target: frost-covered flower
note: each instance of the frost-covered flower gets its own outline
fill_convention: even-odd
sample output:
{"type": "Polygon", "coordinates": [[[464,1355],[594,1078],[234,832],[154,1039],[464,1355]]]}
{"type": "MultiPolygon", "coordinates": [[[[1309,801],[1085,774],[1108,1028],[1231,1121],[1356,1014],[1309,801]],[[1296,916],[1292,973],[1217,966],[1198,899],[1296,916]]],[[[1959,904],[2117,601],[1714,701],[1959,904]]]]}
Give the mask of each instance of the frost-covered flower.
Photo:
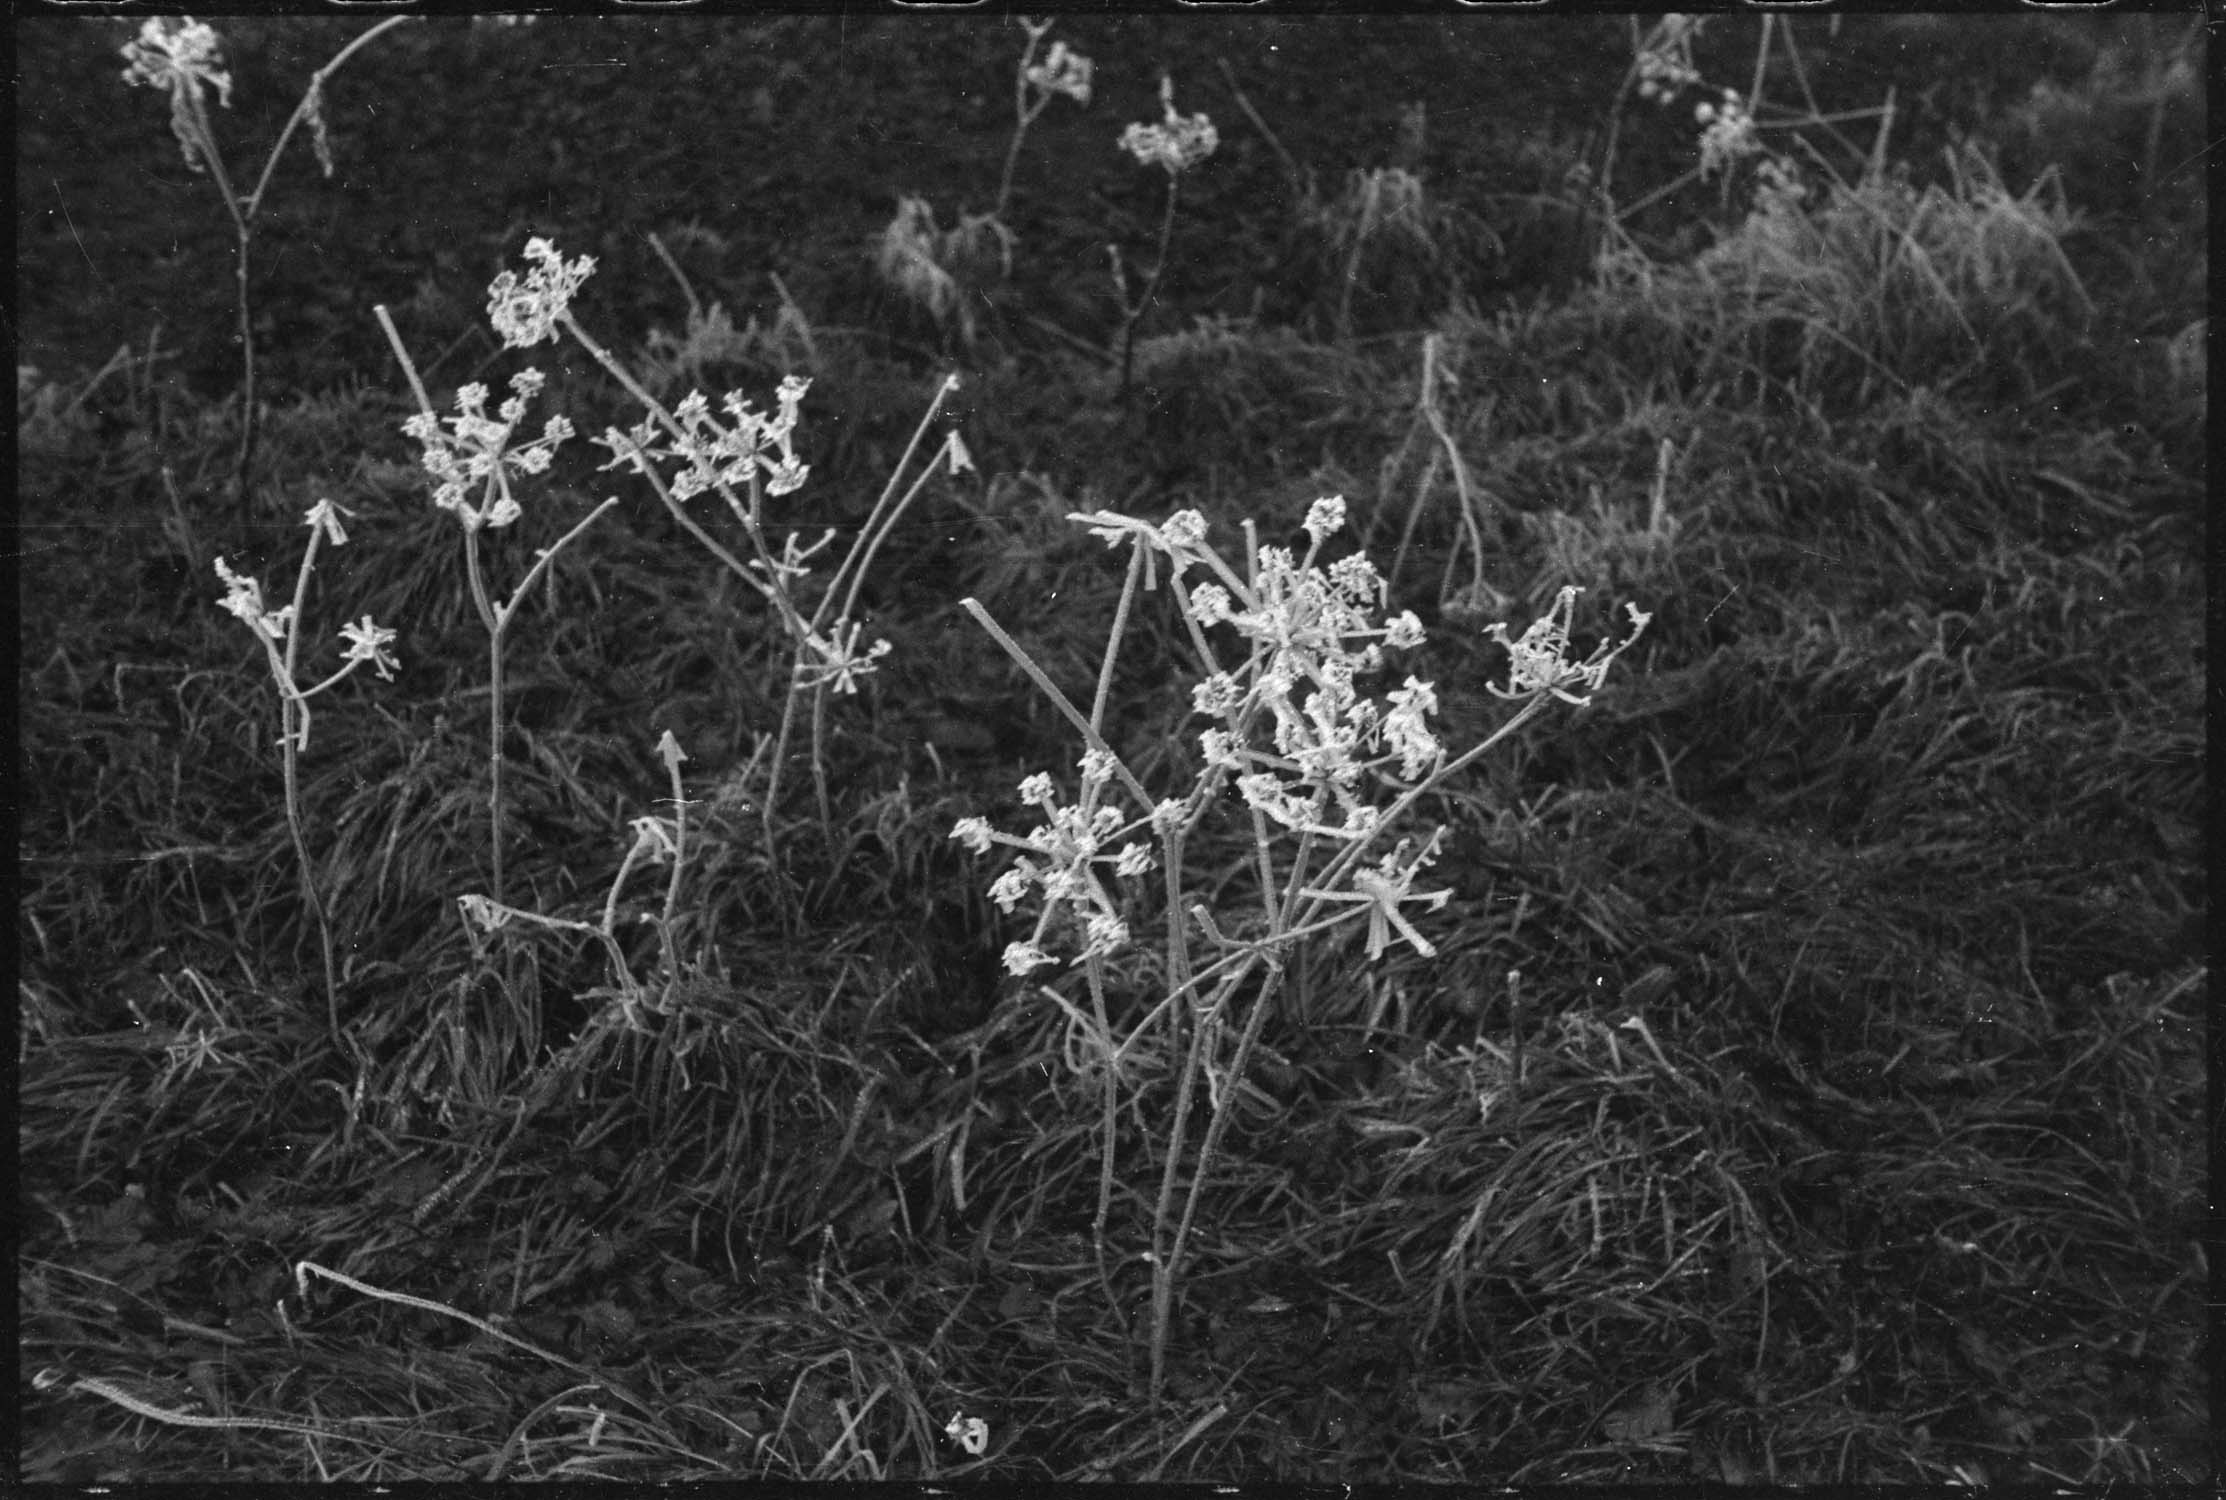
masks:
{"type": "Polygon", "coordinates": [[[1085,107],[1090,102],[1093,65],[1089,58],[1073,51],[1062,41],[1056,41],[1043,61],[1027,68],[1023,75],[1028,85],[1045,94],[1064,94],[1085,107]]]}
{"type": "Polygon", "coordinates": [[[1663,15],[1643,40],[1636,62],[1639,95],[1650,102],[1666,104],[1702,79],[1692,59],[1692,45],[1705,17],[1674,13],[1663,15]]]}
{"type": "Polygon", "coordinates": [[[522,280],[512,270],[503,270],[489,286],[489,321],[508,348],[526,348],[554,338],[557,324],[568,309],[569,302],[597,264],[592,256],[582,256],[568,264],[548,239],[537,237],[527,239],[525,257],[535,263],[522,280]]]}
{"type": "Polygon", "coordinates": [[[267,639],[281,644],[285,641],[294,611],[291,604],[273,612],[265,608],[259,581],[254,577],[236,573],[221,556],[214,559],[215,570],[226,587],[225,597],[219,601],[220,606],[267,639]]]}
{"type": "Polygon", "coordinates": [[[1701,138],[1701,173],[1704,178],[1714,175],[1763,149],[1756,132],[1756,124],[1745,103],[1736,92],[1727,89],[1722,92],[1720,105],[1703,101],[1695,107],[1696,120],[1704,126],[1701,138]]]}
{"type": "Polygon", "coordinates": [[[369,662],[383,680],[391,680],[392,672],[400,663],[387,648],[397,636],[394,629],[378,626],[368,613],[361,621],[343,625],[340,632],[347,645],[344,661],[351,663],[369,662]]]}
{"type": "Polygon", "coordinates": [[[1008,945],[1004,952],[1003,961],[1008,973],[1018,977],[1023,977],[1036,968],[1047,966],[1056,961],[1034,943],[1016,942],[1008,945]]]}
{"type": "Polygon", "coordinates": [[[511,395],[499,408],[497,417],[487,416],[488,388],[476,381],[459,388],[455,397],[457,415],[442,420],[422,411],[403,422],[403,431],[422,445],[421,464],[436,482],[434,501],[438,507],[451,511],[467,529],[500,528],[516,520],[522,511],[508,487],[510,473],[537,474],[549,469],[555,448],[575,434],[571,422],[560,414],[549,417],[540,436],[516,447],[511,444],[528,400],[540,390],[544,379],[538,370],[526,369],[512,376],[511,395]],[[481,503],[475,508],[468,495],[475,485],[484,486],[481,503]]]}
{"type": "Polygon", "coordinates": [[[1634,604],[1625,604],[1634,628],[1622,643],[1611,648],[1604,640],[1583,663],[1568,661],[1569,629],[1578,587],[1565,585],[1546,614],[1536,619],[1520,638],[1510,639],[1503,624],[1494,623],[1487,632],[1510,653],[1509,687],[1504,689],[1488,682],[1487,689],[1501,698],[1524,698],[1545,691],[1566,702],[1581,705],[1590,700],[1568,690],[1574,685],[1598,691],[1614,658],[1636,641],[1652,617],[1634,604]]]}
{"type": "Polygon", "coordinates": [[[1163,123],[1156,125],[1132,122],[1120,137],[1119,145],[1137,159],[1140,165],[1161,167],[1172,177],[1208,158],[1218,147],[1218,132],[1207,114],[1179,115],[1173,106],[1173,79],[1162,76],[1163,123]]]}
{"type": "Polygon", "coordinates": [[[988,1425],[983,1419],[976,1417],[966,1417],[963,1413],[955,1412],[945,1429],[947,1434],[971,1456],[979,1456],[985,1451],[988,1441],[988,1425]]]}
{"type": "Polygon", "coordinates": [[[801,401],[809,387],[809,380],[791,375],[783,379],[776,395],[777,413],[770,415],[758,411],[741,391],[730,391],[721,398],[722,422],[700,391],[692,391],[671,410],[677,433],[648,418],[625,432],[611,427],[597,441],[614,455],[604,468],[627,464],[655,478],[662,462],[677,460],[683,467],[668,481],[672,500],[684,501],[713,488],[740,489],[763,477],[768,495],[780,497],[801,488],[811,469],[795,454],[794,439],[801,401]]]}
{"type": "Polygon", "coordinates": [[[172,22],[160,17],[145,20],[135,40],[120,49],[130,66],[121,74],[126,85],[146,85],[165,90],[170,96],[172,128],[188,167],[197,173],[207,170],[202,158],[207,151],[205,87],[217,88],[221,105],[229,108],[232,80],[223,66],[219,36],[211,27],[190,17],[181,17],[172,22]]]}

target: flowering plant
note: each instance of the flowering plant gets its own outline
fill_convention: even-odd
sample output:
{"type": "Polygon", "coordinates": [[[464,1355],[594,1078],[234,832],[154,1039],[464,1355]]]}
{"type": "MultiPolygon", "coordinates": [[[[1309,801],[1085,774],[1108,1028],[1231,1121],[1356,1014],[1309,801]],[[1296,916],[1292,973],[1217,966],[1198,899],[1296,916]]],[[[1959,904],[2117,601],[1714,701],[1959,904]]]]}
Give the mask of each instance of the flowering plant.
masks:
{"type": "MultiPolygon", "coordinates": [[[[525,245],[526,268],[502,270],[489,285],[488,320],[506,346],[521,349],[566,337],[581,347],[641,405],[643,416],[628,427],[609,426],[594,441],[610,455],[601,467],[629,471],[648,484],[677,523],[768,604],[791,641],[792,667],[763,807],[769,841],[786,752],[802,693],[811,695],[814,775],[823,821],[831,818],[822,753],[826,694],[851,694],[892,648],[885,640],[862,644],[863,623],[855,617],[865,572],[903,513],[942,463],[954,474],[972,466],[956,431],[948,433],[907,489],[899,486],[956,379],[946,377],[842,563],[813,602],[801,590],[833,532],[806,546],[793,533],[776,544],[767,524],[765,500],[789,495],[806,483],[810,468],[797,453],[796,433],[810,381],[790,375],[778,387],[770,413],[757,407],[740,391],[728,392],[717,405],[697,390],[669,406],[654,395],[578,321],[571,304],[596,268],[593,256],[567,259],[551,241],[535,236],[525,245]],[[738,556],[709,531],[688,503],[716,495],[743,529],[746,557],[738,556]]],[[[526,913],[506,904],[501,819],[504,636],[523,600],[560,552],[618,501],[609,497],[538,557],[506,600],[498,604],[485,585],[482,534],[511,525],[523,511],[512,480],[544,473],[574,428],[561,414],[547,418],[538,437],[520,440],[528,405],[545,387],[544,375],[530,367],[511,377],[509,397],[489,416],[487,387],[469,383],[454,395],[455,416],[438,417],[389,313],[376,309],[419,404],[403,430],[420,445],[435,504],[454,515],[462,528],[468,578],[489,642],[491,895],[469,897],[462,910],[488,931],[515,917],[596,934],[616,956],[612,906],[599,928],[526,913]]],[[[637,840],[626,869],[669,846],[674,868],[663,923],[671,971],[670,932],[679,866],[680,828],[655,848],[637,840]]],[[[630,977],[622,977],[618,995],[631,1017],[641,993],[630,977]]],[[[658,749],[671,768],[686,756],[670,736],[658,749]]]]}
{"type": "Polygon", "coordinates": [[[323,106],[325,84],[357,50],[382,34],[415,18],[398,16],[380,22],[359,34],[312,76],[300,102],[282,130],[251,193],[236,194],[217,143],[207,104],[207,89],[215,88],[221,105],[230,108],[232,80],[223,65],[221,39],[212,27],[187,15],[169,24],[161,17],[149,18],[120,52],[129,64],[120,76],[128,86],[146,85],[168,93],[172,131],[189,170],[212,177],[235,229],[237,327],[243,361],[241,440],[233,478],[243,524],[247,519],[258,428],[254,326],[250,298],[250,255],[254,225],[278,162],[297,127],[309,126],[314,153],[328,179],[336,171],[323,106]]]}
{"type": "Polygon", "coordinates": [[[1020,853],[988,893],[1008,913],[1033,896],[1040,904],[1032,930],[1005,950],[1006,969],[1018,977],[1057,964],[1059,948],[1086,978],[1093,1012],[1088,1017],[1046,986],[1104,1065],[1098,1240],[1101,1257],[1109,1208],[1120,1064],[1160,1026],[1171,1049],[1188,1029],[1153,1232],[1154,1284],[1153,1385],[1158,1388],[1174,1279],[1210,1161],[1287,962],[1304,943],[1359,923],[1371,963],[1402,941],[1424,957],[1436,952],[1413,913],[1442,909],[1452,893],[1416,887],[1441,845],[1443,829],[1370,853],[1419,801],[1528,721],[1552,698],[1581,703],[1650,619],[1630,605],[1631,634],[1575,663],[1567,658],[1573,587],[1518,638],[1492,633],[1510,652],[1508,684],[1491,690],[1523,707],[1484,742],[1451,759],[1428,722],[1438,703],[1433,685],[1412,675],[1378,699],[1360,685],[1386,666],[1385,653],[1419,648],[1424,628],[1410,611],[1387,615],[1386,583],[1362,553],[1322,565],[1323,545],[1346,521],[1342,497],[1325,497],[1308,508],[1305,553],[1261,544],[1247,522],[1242,571],[1210,543],[1204,516],[1181,510],[1159,525],[1108,510],[1069,516],[1111,546],[1128,548],[1128,572],[1090,713],[1086,716],[973,598],[961,602],[1084,737],[1077,798],[1064,803],[1051,776],[1036,772],[1019,785],[1021,803],[1041,810],[1040,825],[1016,836],[977,816],[959,820],[951,835],[977,855],[1003,845],[1020,853]],[[1200,771],[1189,789],[1149,790],[1104,736],[1106,707],[1123,633],[1138,592],[1158,589],[1162,568],[1203,675],[1192,690],[1200,771]],[[1225,933],[1226,914],[1185,898],[1187,840],[1232,786],[1250,818],[1245,936],[1225,933]],[[1166,992],[1124,1039],[1107,1022],[1108,961],[1128,948],[1141,895],[1118,886],[1158,869],[1162,877],[1166,992]],[[1194,1087],[1204,1078],[1214,1109],[1173,1238],[1167,1233],[1194,1087]],[[1261,981],[1232,1053],[1222,1062],[1230,1011],[1245,980],[1261,981]],[[1209,632],[1234,631],[1241,655],[1226,652],[1209,632]]]}
{"type": "Polygon", "coordinates": [[[1134,122],[1127,126],[1118,143],[1144,166],[1157,166],[1173,177],[1213,155],[1220,140],[1211,118],[1202,112],[1188,116],[1177,113],[1173,103],[1173,78],[1163,75],[1160,92],[1164,119],[1158,124],[1134,122]]]}
{"type": "Polygon", "coordinates": [[[377,624],[367,613],[359,622],[343,625],[340,633],[347,646],[340,668],[310,687],[299,686],[300,618],[320,544],[344,545],[348,538],[340,518],[347,513],[327,498],[310,507],[303,518],[311,533],[298,570],[292,602],[275,610],[267,604],[258,578],[235,571],[222,556],[214,560],[215,571],[226,587],[218,606],[241,621],[256,636],[282,700],[281,745],[285,811],[298,862],[302,887],[321,937],[329,1028],[338,1043],[337,976],[330,923],[314,875],[300,816],[299,757],[308,749],[310,726],[309,699],[330,689],[367,663],[385,680],[400,665],[389,649],[396,632],[377,624]]]}
{"type": "Polygon", "coordinates": [[[1162,75],[1160,91],[1163,113],[1163,124],[1130,123],[1117,143],[1143,166],[1157,166],[1166,173],[1167,189],[1153,268],[1140,297],[1131,304],[1125,267],[1118,246],[1109,246],[1110,264],[1123,312],[1120,394],[1124,400],[1131,386],[1136,331],[1155,296],[1165,272],[1179,198],[1181,174],[1205,160],[1218,148],[1219,136],[1211,120],[1205,113],[1183,116],[1174,109],[1174,85],[1171,75],[1162,75]]]}

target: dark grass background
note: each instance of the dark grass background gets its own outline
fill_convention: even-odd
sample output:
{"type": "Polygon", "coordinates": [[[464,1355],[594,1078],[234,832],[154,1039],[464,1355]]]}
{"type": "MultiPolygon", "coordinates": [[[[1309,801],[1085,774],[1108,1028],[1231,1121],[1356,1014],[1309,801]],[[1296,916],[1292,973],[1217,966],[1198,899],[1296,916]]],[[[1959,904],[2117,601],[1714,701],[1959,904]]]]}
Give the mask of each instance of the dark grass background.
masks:
{"type": "MultiPolygon", "coordinates": [[[[44,1480],[772,1477],[2159,1482],[2212,1473],[2201,1365],[2202,642],[2204,121],[2181,20],[1803,18],[1794,32],[1820,110],[1895,105],[1891,161],[1852,222],[1956,188],[1949,150],[1974,142],[2029,225],[1942,317],[1922,287],[1861,283],[1838,305],[1739,235],[1744,198],[1692,184],[1609,230],[1573,168],[1599,169],[1631,48],[1621,19],[1068,19],[1055,31],[1097,62],[1097,99],[1044,113],[1015,179],[1015,265],[963,340],[878,279],[871,246],[902,194],[983,210],[1008,138],[1018,28],[993,18],[759,18],[402,27],[331,83],[335,177],[289,155],[255,241],[264,449],[244,528],[227,487],[240,423],[228,221],[170,141],[162,99],[120,84],[122,20],[17,20],[23,1475],[44,1480]],[[1278,540],[1327,492],[1433,636],[1416,658],[1456,750],[1501,723],[1504,662],[1456,591],[1480,576],[1516,628],[1578,582],[1587,644],[1632,600],[1657,618],[1593,705],[1555,709],[1446,797],[1437,959],[1314,951],[1236,1107],[1183,1283],[1166,1401],[1143,1390],[1140,1264],[1102,1286],[1090,1251],[1097,1105],[1055,1008],[996,964],[1011,931],[947,831],[964,814],[1020,829],[1019,777],[1072,765],[1069,731],[955,606],[972,593],[1076,692],[1090,683],[1120,580],[1067,510],[1203,511],[1278,540]],[[485,884],[485,660],[450,519],[426,503],[375,304],[389,305],[436,394],[516,369],[483,326],[484,286],[533,233],[600,260],[580,315],[637,364],[689,306],[648,236],[759,341],[686,377],[765,398],[790,369],[815,375],[801,430],[815,473],[778,525],[858,524],[948,368],[978,474],[933,482],[871,578],[870,625],[899,651],[832,719],[827,825],[791,766],[774,857],[750,798],[787,663],[761,615],[638,493],[564,557],[517,625],[506,746],[513,901],[592,920],[637,817],[668,793],[651,745],[674,730],[700,812],[684,905],[693,974],[652,1036],[609,1029],[598,954],[561,939],[472,950],[453,899],[485,884]],[[310,594],[310,640],[365,612],[402,629],[403,672],[322,699],[303,797],[328,903],[345,923],[344,1052],[324,1039],[320,972],[279,803],[273,693],[217,598],[211,555],[287,587],[315,498],[357,514],[310,594]],[[1194,174],[1125,400],[1105,245],[1149,259],[1162,189],[1112,147],[1123,123],[1155,117],[1162,69],[1224,143],[1194,174]],[[1427,184],[1439,257],[1370,252],[1352,286],[1307,212],[1382,166],[1427,184]],[[1430,345],[1460,476],[1423,415],[1430,345]],[[1645,534],[1664,439],[1674,538],[1645,534]],[[980,1459],[943,1435],[954,1410],[991,1423],[980,1459]],[[433,1308],[294,1275],[305,1260],[433,1308]]],[[[235,180],[252,178],[307,75],[364,22],[224,20],[236,107],[216,114],[235,180]]],[[[1144,611],[1118,686],[1123,753],[1179,766],[1190,675],[1171,616],[1144,611]]],[[[1119,1242],[1147,1242],[1173,1064],[1153,1057],[1120,1133],[1119,1242]]],[[[498,582],[615,488],[578,443],[496,549],[498,582]]],[[[1624,100],[1610,185],[1631,204],[1692,165],[1690,124],[1624,100]]],[[[548,397],[586,432],[633,415],[583,357],[542,348],[548,397]]],[[[1726,18],[1695,54],[1710,79],[1745,86],[1760,23],[1726,18]]],[[[1858,121],[1816,147],[1850,181],[1875,127],[1858,121]]],[[[1235,819],[1201,853],[1235,862],[1235,819]]]]}

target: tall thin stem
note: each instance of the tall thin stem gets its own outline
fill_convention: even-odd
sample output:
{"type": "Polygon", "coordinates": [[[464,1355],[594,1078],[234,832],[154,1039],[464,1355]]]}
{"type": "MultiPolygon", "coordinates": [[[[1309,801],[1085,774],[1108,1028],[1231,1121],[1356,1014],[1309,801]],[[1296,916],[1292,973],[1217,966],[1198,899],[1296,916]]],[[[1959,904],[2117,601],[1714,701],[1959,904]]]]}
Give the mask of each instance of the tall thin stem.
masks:
{"type": "Polygon", "coordinates": [[[1169,173],[1168,190],[1153,271],[1142,296],[1133,311],[1126,309],[1119,395],[1125,401],[1131,388],[1134,346],[1136,330],[1153,301],[1166,267],[1179,194],[1179,176],[1169,173]]]}

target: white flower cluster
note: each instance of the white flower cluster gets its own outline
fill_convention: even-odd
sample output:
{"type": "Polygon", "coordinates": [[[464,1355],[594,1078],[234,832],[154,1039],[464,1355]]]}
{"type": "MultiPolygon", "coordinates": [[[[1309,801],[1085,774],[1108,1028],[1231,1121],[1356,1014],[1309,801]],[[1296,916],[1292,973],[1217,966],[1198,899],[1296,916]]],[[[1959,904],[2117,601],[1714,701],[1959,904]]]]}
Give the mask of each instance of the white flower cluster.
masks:
{"type": "MultiPolygon", "coordinates": [[[[1433,686],[1410,676],[1380,704],[1360,695],[1355,678],[1381,668],[1383,647],[1419,647],[1424,631],[1411,611],[1376,624],[1387,585],[1363,554],[1350,555],[1322,569],[1315,560],[1326,538],[1345,524],[1344,500],[1330,496],[1312,504],[1303,525],[1312,542],[1302,559],[1283,547],[1259,547],[1246,580],[1209,546],[1204,515],[1185,509],[1157,525],[1109,511],[1070,515],[1110,545],[1133,545],[1151,559],[1166,559],[1209,669],[1193,690],[1193,710],[1217,722],[1199,735],[1206,773],[1186,800],[1164,800],[1134,821],[1096,800],[1117,771],[1112,755],[1094,750],[1082,760],[1082,805],[1059,807],[1048,775],[1023,782],[1021,800],[1044,807],[1048,822],[1021,840],[995,831],[980,817],[961,821],[952,834],[978,854],[1001,842],[1048,859],[1023,858],[992,885],[990,896],[1009,912],[1034,887],[1043,889],[1046,907],[1030,940],[1007,949],[1006,966],[1017,975],[1053,961],[1042,945],[1045,930],[1062,905],[1084,927],[1084,956],[1114,951],[1128,934],[1094,865],[1111,863],[1117,875],[1141,874],[1152,866],[1143,844],[1108,845],[1144,828],[1165,839],[1231,777],[1246,802],[1276,827],[1346,843],[1375,834],[1383,815],[1367,795],[1370,780],[1411,786],[1443,763],[1443,749],[1426,722],[1437,706],[1433,686]],[[1202,632],[1225,624],[1250,643],[1246,663],[1232,671],[1219,667],[1202,632]],[[1186,586],[1182,574],[1202,565],[1216,578],[1186,586]]],[[[1412,893],[1413,876],[1434,855],[1435,843],[1418,855],[1402,850],[1350,876],[1350,891],[1305,890],[1309,898],[1360,903],[1370,919],[1370,956],[1378,955],[1392,931],[1429,951],[1397,909],[1402,902],[1442,903],[1447,893],[1412,893]]]]}
{"type": "Polygon", "coordinates": [[[1686,89],[1699,83],[1702,77],[1692,61],[1691,46],[1706,17],[1674,13],[1663,15],[1642,43],[1636,62],[1639,81],[1637,91],[1642,99],[1658,104],[1668,104],[1686,89]]]}
{"type": "Polygon", "coordinates": [[[1063,94],[1086,107],[1090,101],[1093,64],[1089,58],[1073,51],[1062,40],[1053,43],[1043,62],[1028,66],[1022,74],[1027,84],[1044,95],[1063,94]]]}
{"type": "Polygon", "coordinates": [[[442,420],[422,412],[404,422],[403,431],[423,446],[422,465],[436,481],[435,504],[454,513],[467,529],[504,527],[517,519],[521,509],[509,493],[504,470],[532,475],[547,471],[555,448],[574,434],[566,417],[552,414],[539,437],[513,449],[510,443],[529,401],[540,391],[546,378],[536,369],[525,369],[511,377],[511,394],[492,419],[486,415],[487,386],[475,382],[459,388],[455,398],[458,415],[442,420]],[[468,494],[472,486],[484,484],[498,478],[484,502],[475,508],[468,494]]]}
{"type": "Polygon", "coordinates": [[[810,380],[792,375],[785,377],[777,391],[778,412],[768,415],[755,410],[740,391],[728,392],[720,402],[732,425],[720,423],[703,394],[694,390],[672,410],[682,433],[675,437],[652,416],[625,433],[612,427],[598,441],[615,455],[605,468],[627,463],[647,476],[656,462],[676,458],[684,467],[669,482],[673,499],[683,501],[714,487],[733,489],[749,486],[762,471],[769,495],[782,497],[803,486],[810,467],[798,459],[792,443],[800,404],[810,380]]]}
{"type": "Polygon", "coordinates": [[[1158,125],[1131,123],[1117,142],[1144,166],[1159,166],[1173,176],[1209,157],[1218,148],[1218,134],[1210,118],[1203,113],[1187,116],[1179,115],[1173,105],[1173,85],[1171,77],[1163,77],[1161,87],[1164,121],[1158,125]]]}
{"type": "Polygon", "coordinates": [[[121,74],[127,86],[144,84],[167,91],[170,96],[172,127],[188,167],[198,173],[206,170],[201,159],[204,148],[194,111],[205,109],[204,87],[216,87],[222,105],[229,108],[232,80],[224,69],[218,34],[209,26],[190,17],[179,17],[173,25],[158,17],[144,21],[136,39],[119,50],[131,65],[121,74]]]}
{"type": "Polygon", "coordinates": [[[526,241],[525,256],[536,263],[521,281],[515,272],[505,269],[490,283],[488,311],[492,326],[509,348],[526,348],[555,338],[556,326],[576,292],[595,268],[595,258],[586,255],[567,263],[549,240],[534,236],[526,241]]]}
{"type": "Polygon", "coordinates": [[[1020,839],[995,831],[984,817],[962,819],[951,834],[975,854],[986,853],[994,842],[1026,851],[989,889],[990,898],[1009,914],[1033,887],[1043,892],[1043,906],[1029,939],[1009,945],[1004,954],[1006,969],[1016,976],[1055,962],[1043,945],[1054,921],[1071,920],[1081,927],[1085,939],[1075,961],[1110,954],[1128,943],[1129,932],[1099,867],[1109,866],[1116,877],[1138,877],[1153,868],[1154,860],[1144,845],[1130,839],[1111,849],[1112,842],[1153,822],[1152,818],[1126,820],[1117,808],[1099,805],[1097,800],[1114,773],[1113,756],[1093,749],[1081,759],[1082,804],[1061,806],[1051,776],[1038,772],[1024,779],[1018,788],[1022,802],[1042,808],[1046,821],[1020,839]]]}
{"type": "Polygon", "coordinates": [[[1382,646],[1410,649],[1424,642],[1422,625],[1410,611],[1376,625],[1370,611],[1383,609],[1386,585],[1364,554],[1352,554],[1323,569],[1313,563],[1325,538],[1344,524],[1343,498],[1333,496],[1310,507],[1305,527],[1313,541],[1303,562],[1283,547],[1259,547],[1252,582],[1202,583],[1189,590],[1190,615],[1201,627],[1227,623],[1253,644],[1244,682],[1228,673],[1211,673],[1193,692],[1193,710],[1221,722],[1200,735],[1206,765],[1232,772],[1247,803],[1285,828],[1341,839],[1365,837],[1377,827],[1379,813],[1363,796],[1364,782],[1397,762],[1399,779],[1411,782],[1427,775],[1443,754],[1425,720],[1437,705],[1432,685],[1410,677],[1380,705],[1360,695],[1354,680],[1383,666],[1382,646]],[[1273,751],[1252,746],[1253,734],[1267,724],[1273,751]]]}
{"type": "Polygon", "coordinates": [[[1701,138],[1701,171],[1704,178],[1722,171],[1739,161],[1763,149],[1757,136],[1755,122],[1745,103],[1735,91],[1725,89],[1720,96],[1720,103],[1701,102],[1695,106],[1695,119],[1704,126],[1701,138]]]}
{"type": "Polygon", "coordinates": [[[1567,585],[1559,591],[1555,604],[1517,639],[1509,639],[1505,625],[1494,623],[1487,632],[1511,654],[1509,688],[1486,685],[1499,698],[1527,698],[1545,691],[1568,703],[1582,705],[1590,700],[1569,690],[1575,686],[1596,692],[1603,684],[1611,662],[1638,639],[1652,616],[1629,603],[1625,606],[1634,627],[1622,644],[1610,647],[1604,640],[1584,662],[1572,663],[1567,658],[1575,597],[1582,589],[1567,585]]]}

